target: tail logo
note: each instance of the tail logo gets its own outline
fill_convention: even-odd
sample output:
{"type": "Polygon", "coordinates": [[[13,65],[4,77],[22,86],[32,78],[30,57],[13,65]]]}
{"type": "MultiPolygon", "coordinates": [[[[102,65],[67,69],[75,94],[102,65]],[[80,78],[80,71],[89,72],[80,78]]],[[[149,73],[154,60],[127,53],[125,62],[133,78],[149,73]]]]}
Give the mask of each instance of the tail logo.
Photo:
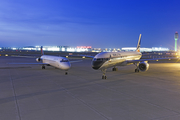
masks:
{"type": "Polygon", "coordinates": [[[141,35],[140,33],[139,38],[136,51],[139,52],[140,52],[140,48],[141,40],[141,35]]]}
{"type": "Polygon", "coordinates": [[[43,48],[41,45],[41,55],[44,55],[43,48]]]}

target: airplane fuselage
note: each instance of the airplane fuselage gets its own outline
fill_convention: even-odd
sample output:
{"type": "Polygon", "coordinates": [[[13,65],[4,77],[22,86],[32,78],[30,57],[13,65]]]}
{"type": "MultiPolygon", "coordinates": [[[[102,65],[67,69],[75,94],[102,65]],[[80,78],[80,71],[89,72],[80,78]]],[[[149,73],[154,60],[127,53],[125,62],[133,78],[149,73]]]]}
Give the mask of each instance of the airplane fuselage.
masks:
{"type": "Polygon", "coordinates": [[[41,57],[42,63],[44,63],[49,64],[49,65],[63,70],[67,70],[70,69],[71,65],[67,58],[63,57],[52,56],[48,55],[42,55],[41,57]]]}
{"type": "Polygon", "coordinates": [[[119,66],[123,66],[128,65],[133,63],[127,63],[126,60],[139,60],[141,58],[142,54],[140,52],[134,51],[127,52],[121,51],[123,52],[102,52],[96,55],[92,61],[92,68],[96,70],[101,69],[99,70],[104,69],[106,69],[112,67],[119,66]]]}

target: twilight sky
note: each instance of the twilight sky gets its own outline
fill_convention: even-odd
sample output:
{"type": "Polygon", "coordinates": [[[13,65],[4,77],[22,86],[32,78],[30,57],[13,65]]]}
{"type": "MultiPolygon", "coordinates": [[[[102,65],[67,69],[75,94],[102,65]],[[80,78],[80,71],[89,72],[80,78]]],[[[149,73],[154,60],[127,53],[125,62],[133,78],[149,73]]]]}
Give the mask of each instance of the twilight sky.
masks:
{"type": "Polygon", "coordinates": [[[40,45],[47,46],[74,46],[72,47],[81,46],[88,46],[106,48],[136,47],[140,32],[142,35],[141,47],[167,47],[173,50],[174,46],[174,34],[176,31],[180,33],[180,0],[0,0],[0,47],[10,46],[11,47],[16,47],[40,45]]]}

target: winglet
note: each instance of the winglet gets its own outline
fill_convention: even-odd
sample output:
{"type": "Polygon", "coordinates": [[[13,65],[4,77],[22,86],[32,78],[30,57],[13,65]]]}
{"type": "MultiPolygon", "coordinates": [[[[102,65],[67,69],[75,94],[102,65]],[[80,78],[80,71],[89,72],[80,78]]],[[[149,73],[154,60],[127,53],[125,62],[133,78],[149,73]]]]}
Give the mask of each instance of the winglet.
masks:
{"type": "Polygon", "coordinates": [[[141,35],[140,33],[139,38],[136,51],[139,52],[140,52],[140,48],[141,40],[141,35]]]}
{"type": "Polygon", "coordinates": [[[44,55],[43,48],[43,46],[41,46],[41,55],[44,55]]]}

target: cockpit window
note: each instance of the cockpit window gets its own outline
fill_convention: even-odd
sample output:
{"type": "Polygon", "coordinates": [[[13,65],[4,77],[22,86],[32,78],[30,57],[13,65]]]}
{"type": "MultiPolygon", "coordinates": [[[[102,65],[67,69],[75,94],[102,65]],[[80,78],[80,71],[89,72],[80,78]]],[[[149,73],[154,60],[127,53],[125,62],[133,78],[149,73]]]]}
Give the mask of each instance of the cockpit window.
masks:
{"type": "Polygon", "coordinates": [[[66,59],[63,59],[59,62],[70,62],[66,59]]]}
{"type": "Polygon", "coordinates": [[[93,61],[96,61],[98,59],[94,58],[93,61]]]}
{"type": "Polygon", "coordinates": [[[109,58],[94,58],[93,61],[105,61],[109,60],[109,58]]]}
{"type": "Polygon", "coordinates": [[[102,58],[98,58],[97,61],[102,61],[103,59],[102,58]]]}

